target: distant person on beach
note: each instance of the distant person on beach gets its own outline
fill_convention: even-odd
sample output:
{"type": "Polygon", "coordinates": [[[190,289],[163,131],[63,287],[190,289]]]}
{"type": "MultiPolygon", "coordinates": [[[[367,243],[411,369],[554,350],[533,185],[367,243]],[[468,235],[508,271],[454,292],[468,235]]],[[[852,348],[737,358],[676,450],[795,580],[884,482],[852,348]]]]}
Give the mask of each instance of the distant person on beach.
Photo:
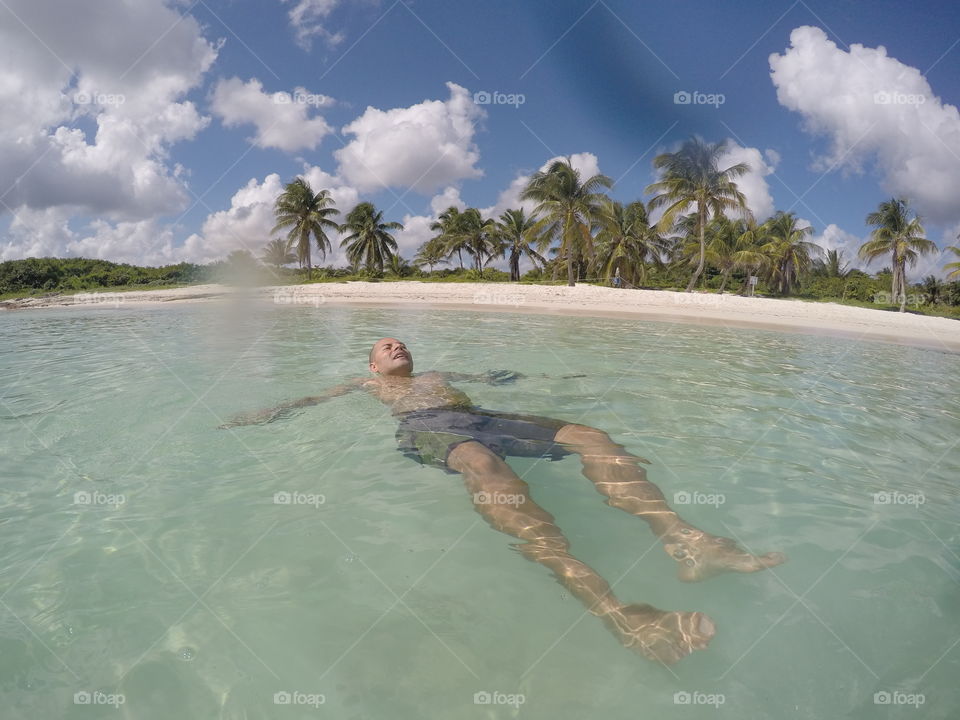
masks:
{"type": "Polygon", "coordinates": [[[715,633],[714,622],[702,612],[663,611],[646,604],[624,604],[615,597],[609,584],[594,570],[570,554],[569,543],[551,515],[531,499],[529,486],[504,461],[507,456],[558,458],[572,454],[579,455],[583,473],[607,499],[606,503],[644,519],[677,564],[680,581],[695,582],[725,571],[753,572],[780,564],[786,559],[780,552],[757,556],[747,553],[730,539],[713,536],[683,521],[667,503],[659,488],[647,479],[641,464],[648,462],[626,451],[602,430],[551,418],[495,412],[476,407],[468,397],[449,382],[483,381],[497,384],[523,377],[515,373],[499,372],[476,375],[432,371],[414,375],[412,355],[404,343],[391,337],[376,341],[369,355],[369,368],[375,377],[361,378],[332,388],[318,396],[308,397],[257,413],[241,415],[221,428],[268,422],[300,409],[362,388],[390,407],[399,424],[397,437],[401,451],[420,462],[462,475],[477,511],[493,528],[524,541],[517,547],[524,556],[551,569],[558,581],[583,603],[591,614],[601,617],[622,643],[650,658],[670,665],[695,650],[705,648],[715,633]]]}

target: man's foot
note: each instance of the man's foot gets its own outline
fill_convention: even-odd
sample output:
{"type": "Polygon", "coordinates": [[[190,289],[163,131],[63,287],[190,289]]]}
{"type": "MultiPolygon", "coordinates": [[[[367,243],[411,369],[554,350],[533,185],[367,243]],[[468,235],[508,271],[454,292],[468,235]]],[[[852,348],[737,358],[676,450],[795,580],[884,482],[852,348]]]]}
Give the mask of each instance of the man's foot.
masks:
{"type": "Polygon", "coordinates": [[[666,612],[644,604],[623,605],[622,607],[602,616],[624,645],[639,652],[646,657],[669,665],[675,663],[693,651],[705,648],[715,634],[715,625],[709,617],[699,612],[666,612]]]}
{"type": "Polygon", "coordinates": [[[749,554],[728,538],[713,536],[686,525],[681,525],[663,536],[665,551],[679,563],[678,578],[685,582],[696,582],[724,572],[755,572],[778,565],[786,561],[786,556],[778,552],[773,552],[758,556],[749,554]]]}

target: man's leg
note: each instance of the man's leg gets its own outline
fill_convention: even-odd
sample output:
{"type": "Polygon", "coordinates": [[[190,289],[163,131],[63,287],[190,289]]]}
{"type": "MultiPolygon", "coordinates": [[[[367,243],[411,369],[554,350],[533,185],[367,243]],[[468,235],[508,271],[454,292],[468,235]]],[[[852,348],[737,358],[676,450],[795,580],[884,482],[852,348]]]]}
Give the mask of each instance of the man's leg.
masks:
{"type": "Polygon", "coordinates": [[[448,455],[447,466],[463,474],[467,489],[472,495],[476,509],[494,529],[524,540],[517,548],[526,557],[549,568],[563,586],[582,602],[591,613],[602,618],[625,646],[632,647],[647,657],[666,663],[676,662],[693,650],[705,648],[716,631],[712,621],[700,612],[665,612],[644,604],[624,605],[617,600],[607,582],[591,568],[571,555],[568,542],[552,516],[530,498],[529,486],[515,474],[502,459],[482,444],[472,441],[456,445],[448,455]]]}
{"type": "Polygon", "coordinates": [[[696,581],[726,571],[753,572],[780,564],[786,559],[782,553],[770,553],[760,556],[751,555],[740,548],[733,540],[710,535],[684,522],[669,506],[659,488],[647,479],[645,470],[640,466],[642,460],[626,451],[623,446],[613,442],[605,432],[588,426],[570,424],[556,432],[555,441],[580,454],[584,475],[593,482],[597,490],[608,498],[607,503],[646,520],[654,532],[661,540],[667,553],[679,562],[678,577],[684,581],[696,581]]]}

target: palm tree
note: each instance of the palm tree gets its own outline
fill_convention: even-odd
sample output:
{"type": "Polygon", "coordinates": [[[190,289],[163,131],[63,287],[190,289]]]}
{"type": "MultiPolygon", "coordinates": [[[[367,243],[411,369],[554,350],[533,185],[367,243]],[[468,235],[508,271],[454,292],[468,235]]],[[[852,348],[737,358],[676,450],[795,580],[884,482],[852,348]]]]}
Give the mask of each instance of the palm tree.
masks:
{"type": "Polygon", "coordinates": [[[829,278],[843,278],[847,276],[849,272],[849,264],[843,262],[843,251],[838,249],[833,249],[826,252],[826,258],[814,261],[813,268],[814,274],[829,278]]]}
{"type": "Polygon", "coordinates": [[[272,232],[289,228],[287,239],[297,247],[297,259],[306,266],[308,279],[312,273],[310,241],[311,235],[315,240],[321,259],[330,251],[330,244],[325,232],[326,228],[337,229],[337,224],[329,217],[340,213],[334,206],[328,190],[322,190],[315,194],[307,181],[300,176],[285,186],[284,192],[277,198],[275,205],[275,216],[277,221],[272,232]]]}
{"type": "MultiPolygon", "coordinates": [[[[954,261],[956,262],[947,263],[943,268],[950,271],[946,277],[949,280],[955,278],[960,278],[960,261],[954,261]]],[[[952,252],[960,258],[960,247],[956,246],[949,246],[945,249],[952,252]]]]}
{"type": "Polygon", "coordinates": [[[722,295],[733,271],[747,266],[754,259],[749,255],[740,254],[750,252],[755,245],[756,225],[744,218],[730,219],[722,215],[709,224],[707,236],[709,240],[706,247],[706,258],[709,263],[721,271],[721,284],[718,291],[722,295]]]}
{"type": "Polygon", "coordinates": [[[869,240],[860,247],[858,256],[868,261],[884,255],[890,255],[892,259],[892,296],[900,299],[900,312],[905,312],[906,300],[906,266],[914,266],[920,255],[936,251],[936,244],[924,237],[925,233],[920,217],[914,213],[911,219],[908,200],[893,198],[888,201],[881,202],[876,211],[869,214],[866,219],[866,223],[874,227],[869,240]]]}
{"type": "Polygon", "coordinates": [[[290,238],[285,239],[279,238],[274,238],[265,246],[260,258],[265,264],[274,265],[278,271],[281,266],[293,263],[297,261],[297,256],[292,252],[293,242],[290,238]]]}
{"type": "Polygon", "coordinates": [[[511,281],[520,281],[519,262],[522,256],[526,255],[533,263],[535,267],[546,264],[547,260],[531,246],[539,243],[538,220],[534,217],[526,217],[525,210],[521,209],[509,209],[500,215],[500,219],[497,225],[496,232],[500,240],[505,244],[505,248],[510,254],[509,261],[511,281]]]}
{"type": "Polygon", "coordinates": [[[438,241],[444,251],[446,258],[457,252],[460,269],[463,270],[462,252],[465,248],[465,242],[459,232],[462,223],[461,214],[458,208],[454,206],[450,206],[438,216],[438,220],[430,225],[430,229],[438,233],[433,239],[438,241]]]}
{"type": "Polygon", "coordinates": [[[612,181],[606,176],[599,173],[582,182],[579,171],[572,167],[570,159],[554,161],[547,170],[535,173],[521,195],[521,199],[539,202],[533,213],[544,216],[537,229],[542,232],[538,250],[542,253],[554,238],[559,238],[560,253],[566,260],[569,286],[575,286],[575,264],[580,258],[593,259],[593,238],[591,231],[595,225],[601,202],[605,197],[599,189],[612,187],[612,181]]]}
{"type": "Polygon", "coordinates": [[[780,294],[789,294],[799,283],[801,276],[810,271],[813,261],[812,255],[819,255],[823,252],[820,246],[804,239],[814,231],[810,226],[801,227],[797,225],[798,219],[793,212],[778,212],[762,226],[761,233],[764,243],[759,250],[769,256],[769,281],[780,294]]]}
{"type": "Polygon", "coordinates": [[[388,269],[389,273],[399,278],[407,277],[413,274],[415,268],[411,264],[398,253],[390,255],[388,269]]]}
{"type": "Polygon", "coordinates": [[[606,199],[601,203],[598,219],[596,266],[604,278],[609,280],[619,270],[620,276],[627,282],[633,285],[645,283],[648,263],[661,264],[661,254],[667,252],[667,244],[650,224],[646,207],[643,202],[638,201],[625,205],[614,200],[606,199]]]}
{"type": "Polygon", "coordinates": [[[467,250],[474,258],[476,269],[482,279],[484,258],[491,259],[498,256],[502,251],[495,237],[496,227],[495,221],[490,218],[483,218],[479,210],[475,208],[468,208],[459,214],[458,221],[455,226],[454,234],[451,238],[457,246],[467,250]]]}
{"type": "Polygon", "coordinates": [[[745,271],[745,278],[739,291],[739,295],[745,295],[750,285],[750,277],[771,276],[774,263],[774,259],[772,255],[764,250],[766,243],[765,239],[766,225],[757,226],[755,222],[747,221],[747,230],[739,236],[736,245],[736,249],[732,257],[736,268],[745,271]]]}
{"type": "Polygon", "coordinates": [[[650,185],[645,189],[645,193],[656,193],[649,203],[650,208],[666,208],[659,224],[660,231],[668,231],[680,216],[692,210],[696,213],[696,226],[699,237],[699,262],[686,288],[687,292],[692,291],[704,269],[706,261],[706,227],[711,215],[716,219],[727,210],[737,210],[750,218],[745,198],[734,180],[749,171],[749,166],[743,162],[721,170],[718,166],[718,160],[726,148],[726,142],[708,144],[697,138],[692,138],[684,143],[677,152],[661,154],[654,159],[654,167],[663,173],[660,181],[650,185]]]}
{"type": "Polygon", "coordinates": [[[447,262],[448,253],[445,250],[442,238],[436,237],[427,241],[418,248],[417,253],[414,258],[414,264],[420,267],[427,265],[432,274],[434,264],[435,265],[447,262]]]}
{"type": "Polygon", "coordinates": [[[362,261],[368,272],[379,274],[383,273],[384,265],[397,250],[397,243],[388,230],[403,230],[403,225],[397,222],[382,222],[383,211],[378,211],[372,203],[364,202],[354,207],[346,216],[345,221],[339,228],[340,233],[350,233],[341,242],[341,247],[346,247],[348,260],[357,268],[362,261]]]}

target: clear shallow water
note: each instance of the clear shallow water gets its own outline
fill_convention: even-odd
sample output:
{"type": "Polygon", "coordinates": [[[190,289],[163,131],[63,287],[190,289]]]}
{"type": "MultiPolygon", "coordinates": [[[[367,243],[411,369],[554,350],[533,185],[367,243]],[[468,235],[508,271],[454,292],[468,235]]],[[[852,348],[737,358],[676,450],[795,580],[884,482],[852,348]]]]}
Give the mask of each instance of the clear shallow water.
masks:
{"type": "Polygon", "coordinates": [[[301,307],[227,308],[198,305],[157,308],[44,311],[0,314],[0,699],[4,718],[580,718],[812,718],[955,717],[960,704],[960,498],[960,399],[955,391],[960,356],[896,346],[738,329],[528,315],[301,307]],[[228,416],[310,394],[363,372],[371,341],[389,333],[408,342],[419,371],[513,369],[533,376],[508,386],[460,385],[483,407],[548,415],[597,426],[652,463],[647,472],[671,500],[677,492],[723,494],[724,503],[676,506],[687,520],[711,532],[735,537],[755,551],[783,550],[790,562],[769,573],[721,576],[692,586],[676,582],[674,566],[643,522],[604,505],[572,457],[556,463],[510,460],[571,539],[573,552],[614,583],[621,600],[709,613],[719,630],[710,646],[667,670],[626,650],[543,570],[511,550],[512,539],[485,526],[456,477],[415,464],[395,450],[395,423],[372,397],[352,394],[267,426],[216,430],[228,416]],[[875,692],[923,694],[923,706],[874,704],[875,692]],[[523,694],[524,704],[474,704],[475,692],[523,694]],[[277,492],[323,495],[324,504],[275,504],[277,492]],[[280,692],[303,693],[290,699],[318,705],[275,705],[280,692]]]}

